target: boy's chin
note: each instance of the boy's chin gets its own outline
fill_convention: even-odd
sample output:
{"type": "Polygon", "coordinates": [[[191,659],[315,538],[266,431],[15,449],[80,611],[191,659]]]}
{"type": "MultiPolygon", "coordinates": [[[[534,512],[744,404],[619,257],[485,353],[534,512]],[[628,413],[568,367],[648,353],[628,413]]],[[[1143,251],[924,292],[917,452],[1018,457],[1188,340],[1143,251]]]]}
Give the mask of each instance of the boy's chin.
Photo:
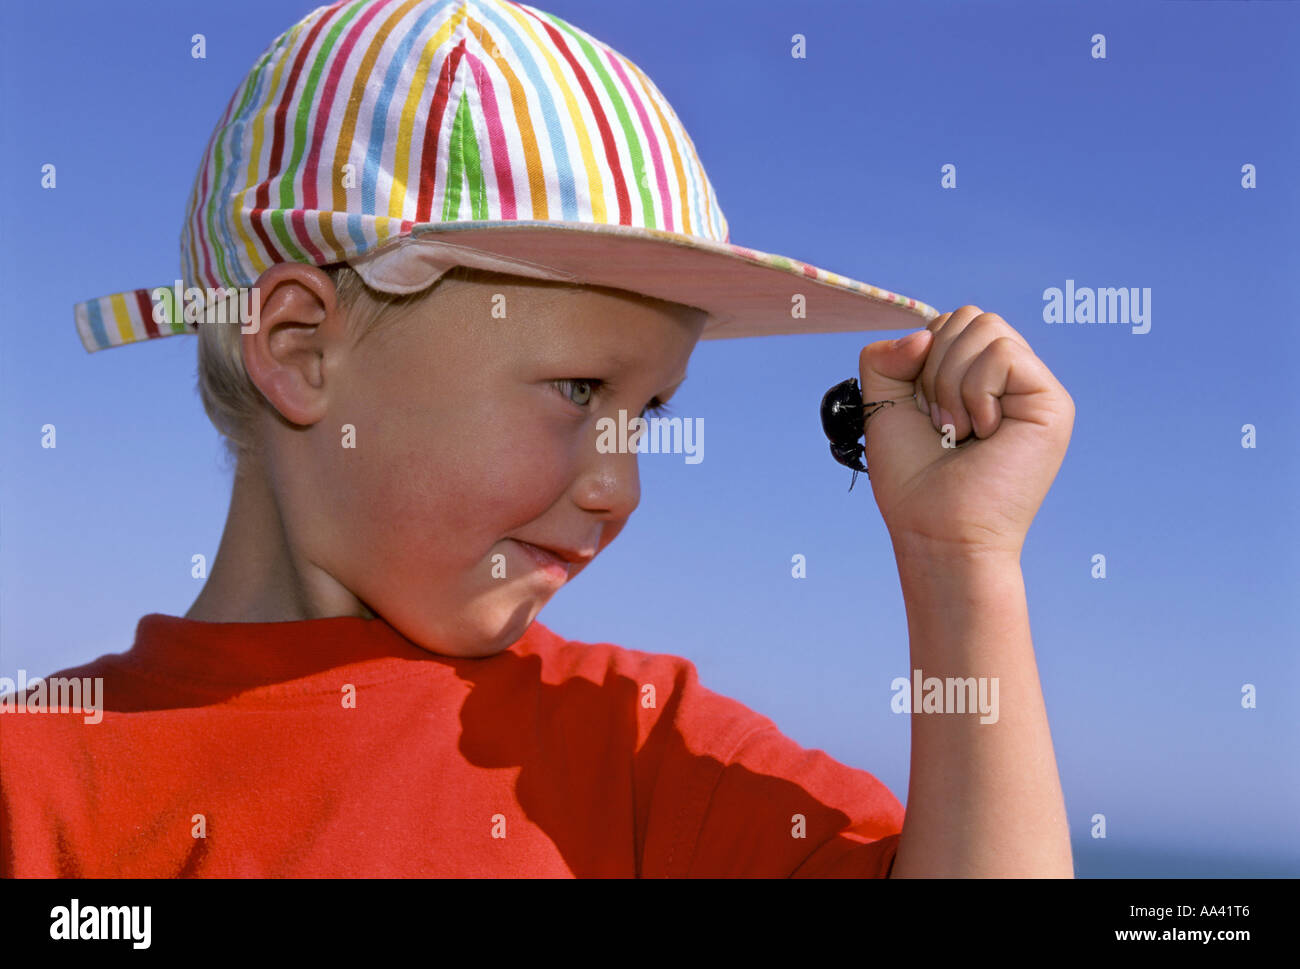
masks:
{"type": "Polygon", "coordinates": [[[524,635],[540,608],[536,600],[517,600],[508,607],[499,608],[480,602],[480,609],[469,612],[454,629],[441,630],[437,628],[439,617],[431,617],[428,631],[420,631],[417,635],[400,630],[413,643],[434,654],[455,658],[484,658],[496,655],[506,650],[524,635]]]}

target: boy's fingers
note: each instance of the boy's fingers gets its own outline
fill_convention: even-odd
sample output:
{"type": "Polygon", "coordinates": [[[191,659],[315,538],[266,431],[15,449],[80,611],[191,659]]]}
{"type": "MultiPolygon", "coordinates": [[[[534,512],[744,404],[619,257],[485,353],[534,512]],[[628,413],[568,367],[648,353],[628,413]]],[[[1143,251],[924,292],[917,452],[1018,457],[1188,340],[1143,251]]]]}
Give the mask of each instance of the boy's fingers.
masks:
{"type": "Polygon", "coordinates": [[[1043,422],[1046,413],[1041,405],[1042,395],[1053,390],[1051,374],[1043,363],[1024,344],[1009,337],[1001,337],[986,346],[970,364],[961,380],[960,395],[964,407],[972,419],[972,429],[978,438],[987,438],[995,432],[1004,418],[1043,422]]]}
{"type": "MultiPolygon", "coordinates": [[[[969,345],[973,339],[981,348],[1002,337],[1014,339],[1028,350],[1028,345],[1022,336],[997,314],[983,312],[978,306],[966,305],[952,312],[942,324],[938,325],[935,340],[918,380],[918,405],[923,395],[927,402],[934,401],[949,411],[955,419],[959,418],[960,401],[957,391],[964,370],[946,374],[949,384],[946,390],[938,385],[937,377],[952,349],[960,339],[963,343],[967,363],[980,352],[969,345]],[[967,331],[973,328],[976,332],[967,337],[967,331]]],[[[962,423],[957,419],[958,431],[962,423]]]]}
{"type": "Polygon", "coordinates": [[[859,354],[860,382],[864,402],[907,399],[915,392],[915,382],[921,370],[934,337],[932,331],[922,328],[894,341],[879,341],[865,346],[859,354]]]}
{"type": "MultiPolygon", "coordinates": [[[[990,344],[1004,335],[1004,329],[990,319],[991,314],[982,314],[965,325],[946,347],[933,377],[934,401],[948,414],[939,416],[942,423],[950,420],[954,426],[956,440],[963,440],[974,431],[974,413],[968,410],[963,397],[963,387],[967,374],[973,363],[990,344]]],[[[932,360],[927,360],[926,370],[930,368],[932,360]]]]}
{"type": "Polygon", "coordinates": [[[982,313],[978,306],[966,305],[933,320],[928,326],[934,333],[934,339],[923,367],[916,381],[917,404],[926,417],[930,417],[930,404],[937,402],[938,393],[934,381],[935,375],[946,354],[946,349],[961,333],[970,321],[982,313]]]}
{"type": "MultiPolygon", "coordinates": [[[[922,382],[919,377],[914,383],[915,403],[918,410],[929,419],[930,416],[930,402],[923,389],[922,382]]],[[[937,335],[952,316],[954,311],[949,311],[938,316],[926,326],[937,335]]],[[[934,344],[930,347],[932,354],[934,344]]]]}

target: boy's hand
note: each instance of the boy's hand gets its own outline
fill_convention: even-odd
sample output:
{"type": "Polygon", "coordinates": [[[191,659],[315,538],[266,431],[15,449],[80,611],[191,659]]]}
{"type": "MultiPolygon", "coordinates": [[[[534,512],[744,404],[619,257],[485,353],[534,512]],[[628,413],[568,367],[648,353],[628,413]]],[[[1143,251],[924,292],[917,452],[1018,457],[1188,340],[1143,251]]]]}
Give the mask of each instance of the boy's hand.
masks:
{"type": "Polygon", "coordinates": [[[865,459],[876,501],[897,550],[944,557],[1006,555],[1018,561],[1027,531],[1062,462],[1072,432],[1074,401],[1019,334],[999,316],[969,305],[936,318],[909,343],[896,349],[889,340],[869,344],[860,353],[860,380],[864,402],[892,400],[898,403],[878,409],[866,422],[865,459]],[[936,429],[929,413],[930,401],[948,412],[937,423],[956,425],[948,433],[936,429]]]}

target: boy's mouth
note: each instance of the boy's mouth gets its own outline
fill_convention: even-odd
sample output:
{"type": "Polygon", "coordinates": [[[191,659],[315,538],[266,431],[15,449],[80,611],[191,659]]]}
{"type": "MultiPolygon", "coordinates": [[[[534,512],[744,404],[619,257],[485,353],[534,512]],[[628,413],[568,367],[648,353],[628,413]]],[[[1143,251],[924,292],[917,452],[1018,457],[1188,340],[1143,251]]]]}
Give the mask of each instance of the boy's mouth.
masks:
{"type": "MultiPolygon", "coordinates": [[[[549,578],[561,583],[565,582],[569,578],[572,563],[564,558],[562,553],[538,546],[516,539],[512,539],[519,547],[535,568],[549,578]]],[[[574,556],[581,560],[582,556],[574,556]]]]}
{"type": "Polygon", "coordinates": [[[533,548],[549,554],[569,564],[582,565],[592,560],[595,556],[595,551],[587,552],[573,550],[558,546],[546,546],[515,539],[513,540],[522,545],[528,545],[533,548]]]}

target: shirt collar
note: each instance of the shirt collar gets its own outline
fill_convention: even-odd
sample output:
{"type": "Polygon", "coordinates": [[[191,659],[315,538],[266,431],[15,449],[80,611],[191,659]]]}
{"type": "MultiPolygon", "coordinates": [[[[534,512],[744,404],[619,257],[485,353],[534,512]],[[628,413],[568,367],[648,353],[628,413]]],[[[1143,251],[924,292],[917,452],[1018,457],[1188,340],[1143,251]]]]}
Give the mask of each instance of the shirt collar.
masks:
{"type": "MultiPolygon", "coordinates": [[[[490,662],[492,657],[481,659],[442,656],[419,647],[381,618],[340,617],[280,622],[229,623],[200,621],[162,614],[148,614],[138,621],[134,646],[122,659],[128,664],[159,678],[187,681],[243,690],[308,678],[350,666],[350,680],[358,685],[408,674],[428,673],[442,667],[450,673],[461,664],[490,662]]],[[[536,621],[509,650],[526,649],[544,631],[536,621]]]]}

